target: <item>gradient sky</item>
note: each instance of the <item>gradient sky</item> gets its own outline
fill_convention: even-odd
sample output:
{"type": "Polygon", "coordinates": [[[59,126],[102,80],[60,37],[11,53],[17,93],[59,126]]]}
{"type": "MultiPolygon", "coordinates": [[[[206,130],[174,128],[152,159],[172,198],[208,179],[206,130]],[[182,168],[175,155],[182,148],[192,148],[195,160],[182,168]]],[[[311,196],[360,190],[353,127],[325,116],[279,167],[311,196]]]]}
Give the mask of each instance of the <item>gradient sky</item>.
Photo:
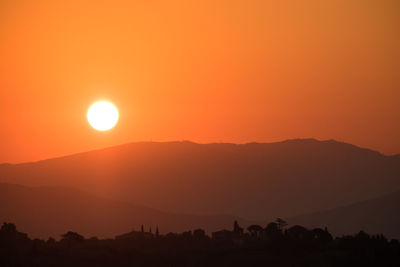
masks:
{"type": "Polygon", "coordinates": [[[161,1],[81,0],[56,1],[52,0],[0,0],[0,162],[18,162],[36,160],[135,141],[153,141],[190,140],[197,142],[269,142],[292,138],[335,139],[378,150],[386,154],[400,153],[400,0],[318,0],[286,1],[246,0],[161,1]],[[90,127],[85,117],[89,104],[102,99],[111,100],[120,110],[120,123],[110,132],[97,132],[90,127]]]}

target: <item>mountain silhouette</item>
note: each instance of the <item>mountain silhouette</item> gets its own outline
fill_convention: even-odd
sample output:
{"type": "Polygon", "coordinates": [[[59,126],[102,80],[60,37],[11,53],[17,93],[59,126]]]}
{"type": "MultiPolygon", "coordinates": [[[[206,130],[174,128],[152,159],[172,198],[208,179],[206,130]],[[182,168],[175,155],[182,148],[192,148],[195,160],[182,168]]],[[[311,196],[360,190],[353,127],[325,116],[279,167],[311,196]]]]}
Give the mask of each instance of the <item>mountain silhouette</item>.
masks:
{"type": "Polygon", "coordinates": [[[399,211],[400,195],[400,191],[399,191],[377,198],[352,204],[350,205],[329,210],[303,215],[288,219],[291,223],[303,225],[309,227],[314,227],[323,225],[328,227],[329,231],[335,235],[354,234],[361,230],[365,231],[371,234],[383,234],[391,238],[400,238],[400,215],[399,211]]]}
{"type": "Polygon", "coordinates": [[[198,144],[190,142],[169,142],[163,143],[151,142],[133,143],[69,156],[30,163],[12,165],[8,164],[0,165],[0,182],[11,183],[33,186],[66,186],[81,189],[100,196],[166,211],[195,214],[233,214],[247,219],[267,221],[279,217],[290,217],[347,205],[380,196],[400,189],[400,158],[396,156],[386,156],[374,151],[331,140],[325,141],[318,141],[314,139],[297,139],[274,143],[227,144],[228,143],[198,144]]]}
{"type": "Polygon", "coordinates": [[[0,222],[12,222],[17,224],[21,230],[27,232],[33,237],[40,238],[57,237],[66,232],[72,230],[89,237],[94,236],[111,238],[117,235],[134,229],[139,230],[143,224],[147,232],[151,227],[154,231],[157,226],[161,233],[178,232],[185,230],[201,228],[209,232],[225,228],[231,228],[234,219],[245,225],[252,223],[240,218],[226,215],[216,216],[201,216],[167,213],[144,207],[136,206],[126,203],[94,196],[83,191],[64,187],[31,187],[9,184],[0,184],[0,222]]]}

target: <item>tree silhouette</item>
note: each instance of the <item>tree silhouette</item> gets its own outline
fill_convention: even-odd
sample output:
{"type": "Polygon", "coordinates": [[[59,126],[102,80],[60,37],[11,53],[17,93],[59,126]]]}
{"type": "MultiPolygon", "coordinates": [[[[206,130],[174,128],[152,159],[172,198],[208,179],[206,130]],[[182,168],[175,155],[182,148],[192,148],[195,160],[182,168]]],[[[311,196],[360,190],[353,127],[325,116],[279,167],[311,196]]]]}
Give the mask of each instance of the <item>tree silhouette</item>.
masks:
{"type": "Polygon", "coordinates": [[[270,222],[266,227],[264,231],[265,237],[266,239],[271,240],[276,240],[282,237],[282,232],[279,228],[277,223],[273,222],[270,222]]]}
{"type": "Polygon", "coordinates": [[[288,225],[286,221],[280,218],[277,218],[275,222],[276,222],[279,230],[281,230],[286,226],[288,225]]]}
{"type": "Polygon", "coordinates": [[[243,228],[239,226],[238,222],[235,220],[234,223],[233,232],[239,235],[239,236],[243,234],[243,228]]]}
{"type": "Polygon", "coordinates": [[[287,236],[292,239],[295,240],[305,240],[308,236],[312,237],[311,236],[306,228],[302,226],[298,225],[294,225],[285,231],[287,236]]]}
{"type": "Polygon", "coordinates": [[[16,227],[15,224],[11,223],[8,223],[4,222],[0,230],[0,236],[3,238],[10,239],[8,240],[14,239],[12,240],[20,239],[18,240],[28,239],[27,234],[22,233],[18,232],[16,227]]]}
{"type": "Polygon", "coordinates": [[[56,242],[57,241],[53,238],[52,237],[48,238],[48,239],[46,243],[50,245],[54,245],[56,242]]]}
{"type": "Polygon", "coordinates": [[[332,241],[333,239],[332,235],[328,232],[327,228],[324,229],[324,230],[320,228],[316,228],[312,230],[313,236],[313,238],[321,244],[326,244],[332,241]]]}
{"type": "Polygon", "coordinates": [[[207,237],[204,230],[202,229],[197,229],[193,231],[193,234],[194,238],[199,240],[203,239],[207,239],[207,237]]]}
{"type": "Polygon", "coordinates": [[[263,231],[263,228],[261,226],[257,225],[251,225],[246,229],[250,232],[251,236],[255,237],[259,237],[261,232],[263,231]]]}
{"type": "Polygon", "coordinates": [[[82,242],[84,241],[84,237],[81,235],[75,232],[70,231],[65,234],[61,235],[63,241],[67,241],[69,243],[73,243],[82,242]]]}
{"type": "MultiPolygon", "coordinates": [[[[97,266],[194,266],[224,266],[228,263],[232,263],[236,266],[329,266],[335,267],[358,266],[400,266],[400,243],[396,240],[389,241],[382,235],[369,235],[362,231],[355,235],[332,238],[327,229],[317,228],[309,230],[302,226],[296,225],[286,229],[284,234],[275,221],[268,224],[264,231],[259,225],[250,225],[248,229],[252,238],[248,238],[249,234],[239,236],[233,231],[223,229],[213,233],[212,239],[208,237],[203,229],[198,229],[181,233],[169,233],[156,238],[148,232],[143,233],[135,231],[125,234],[129,236],[133,234],[132,238],[99,239],[94,237],[87,239],[75,232],[67,232],[59,242],[51,238],[46,242],[40,239],[29,239],[25,233],[18,232],[14,224],[4,224],[0,229],[0,266],[97,266]]],[[[234,230],[240,231],[238,223],[234,223],[234,230]]],[[[159,234],[157,225],[155,232],[159,234]]]]}
{"type": "Polygon", "coordinates": [[[17,230],[15,224],[9,223],[4,222],[0,230],[4,232],[7,232],[12,233],[17,232],[17,230]]]}

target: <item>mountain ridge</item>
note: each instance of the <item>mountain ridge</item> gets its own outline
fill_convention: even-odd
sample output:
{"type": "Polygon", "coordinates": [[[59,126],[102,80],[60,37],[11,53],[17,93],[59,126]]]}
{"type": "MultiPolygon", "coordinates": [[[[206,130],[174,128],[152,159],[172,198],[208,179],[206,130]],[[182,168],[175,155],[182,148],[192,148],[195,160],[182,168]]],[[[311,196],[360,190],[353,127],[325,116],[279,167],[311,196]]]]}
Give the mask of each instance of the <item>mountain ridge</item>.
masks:
{"type": "Polygon", "coordinates": [[[349,204],[382,195],[400,187],[400,160],[396,157],[386,156],[374,151],[335,141],[320,141],[313,139],[298,139],[274,143],[261,143],[231,144],[227,143],[199,144],[191,142],[150,142],[134,143],[48,160],[25,164],[0,166],[0,182],[16,183],[31,186],[50,185],[74,187],[112,199],[125,201],[137,205],[147,206],[168,212],[174,212],[196,214],[215,214],[228,213],[254,220],[270,220],[277,217],[289,217],[349,204]]]}
{"type": "Polygon", "coordinates": [[[387,155],[380,152],[372,149],[359,146],[349,143],[343,141],[339,141],[332,139],[321,140],[314,138],[295,138],[274,142],[250,142],[242,143],[220,142],[201,143],[195,142],[189,140],[177,141],[168,141],[164,142],[160,141],[144,141],[132,142],[116,145],[75,153],[49,158],[42,159],[34,161],[29,161],[17,163],[10,163],[8,162],[0,163],[0,166],[5,165],[13,165],[11,166],[43,162],[43,161],[56,160],[71,157],[78,156],[89,153],[96,152],[105,151],[110,149],[123,148],[138,144],[181,144],[204,145],[231,145],[235,146],[258,145],[270,145],[274,144],[295,143],[314,143],[339,144],[351,148],[366,151],[386,157],[396,157],[400,158],[400,154],[387,155]]]}

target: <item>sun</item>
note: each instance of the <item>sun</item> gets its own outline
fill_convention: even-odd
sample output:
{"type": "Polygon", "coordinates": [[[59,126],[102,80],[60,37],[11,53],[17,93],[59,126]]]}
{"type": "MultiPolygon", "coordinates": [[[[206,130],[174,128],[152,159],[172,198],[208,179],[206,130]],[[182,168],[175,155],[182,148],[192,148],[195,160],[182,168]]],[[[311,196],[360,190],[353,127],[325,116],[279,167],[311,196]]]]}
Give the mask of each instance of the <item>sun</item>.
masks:
{"type": "Polygon", "coordinates": [[[100,101],[91,105],[87,113],[87,118],[90,125],[95,129],[101,131],[105,131],[109,130],[115,126],[118,121],[119,115],[117,108],[111,103],[107,101],[100,101]]]}

